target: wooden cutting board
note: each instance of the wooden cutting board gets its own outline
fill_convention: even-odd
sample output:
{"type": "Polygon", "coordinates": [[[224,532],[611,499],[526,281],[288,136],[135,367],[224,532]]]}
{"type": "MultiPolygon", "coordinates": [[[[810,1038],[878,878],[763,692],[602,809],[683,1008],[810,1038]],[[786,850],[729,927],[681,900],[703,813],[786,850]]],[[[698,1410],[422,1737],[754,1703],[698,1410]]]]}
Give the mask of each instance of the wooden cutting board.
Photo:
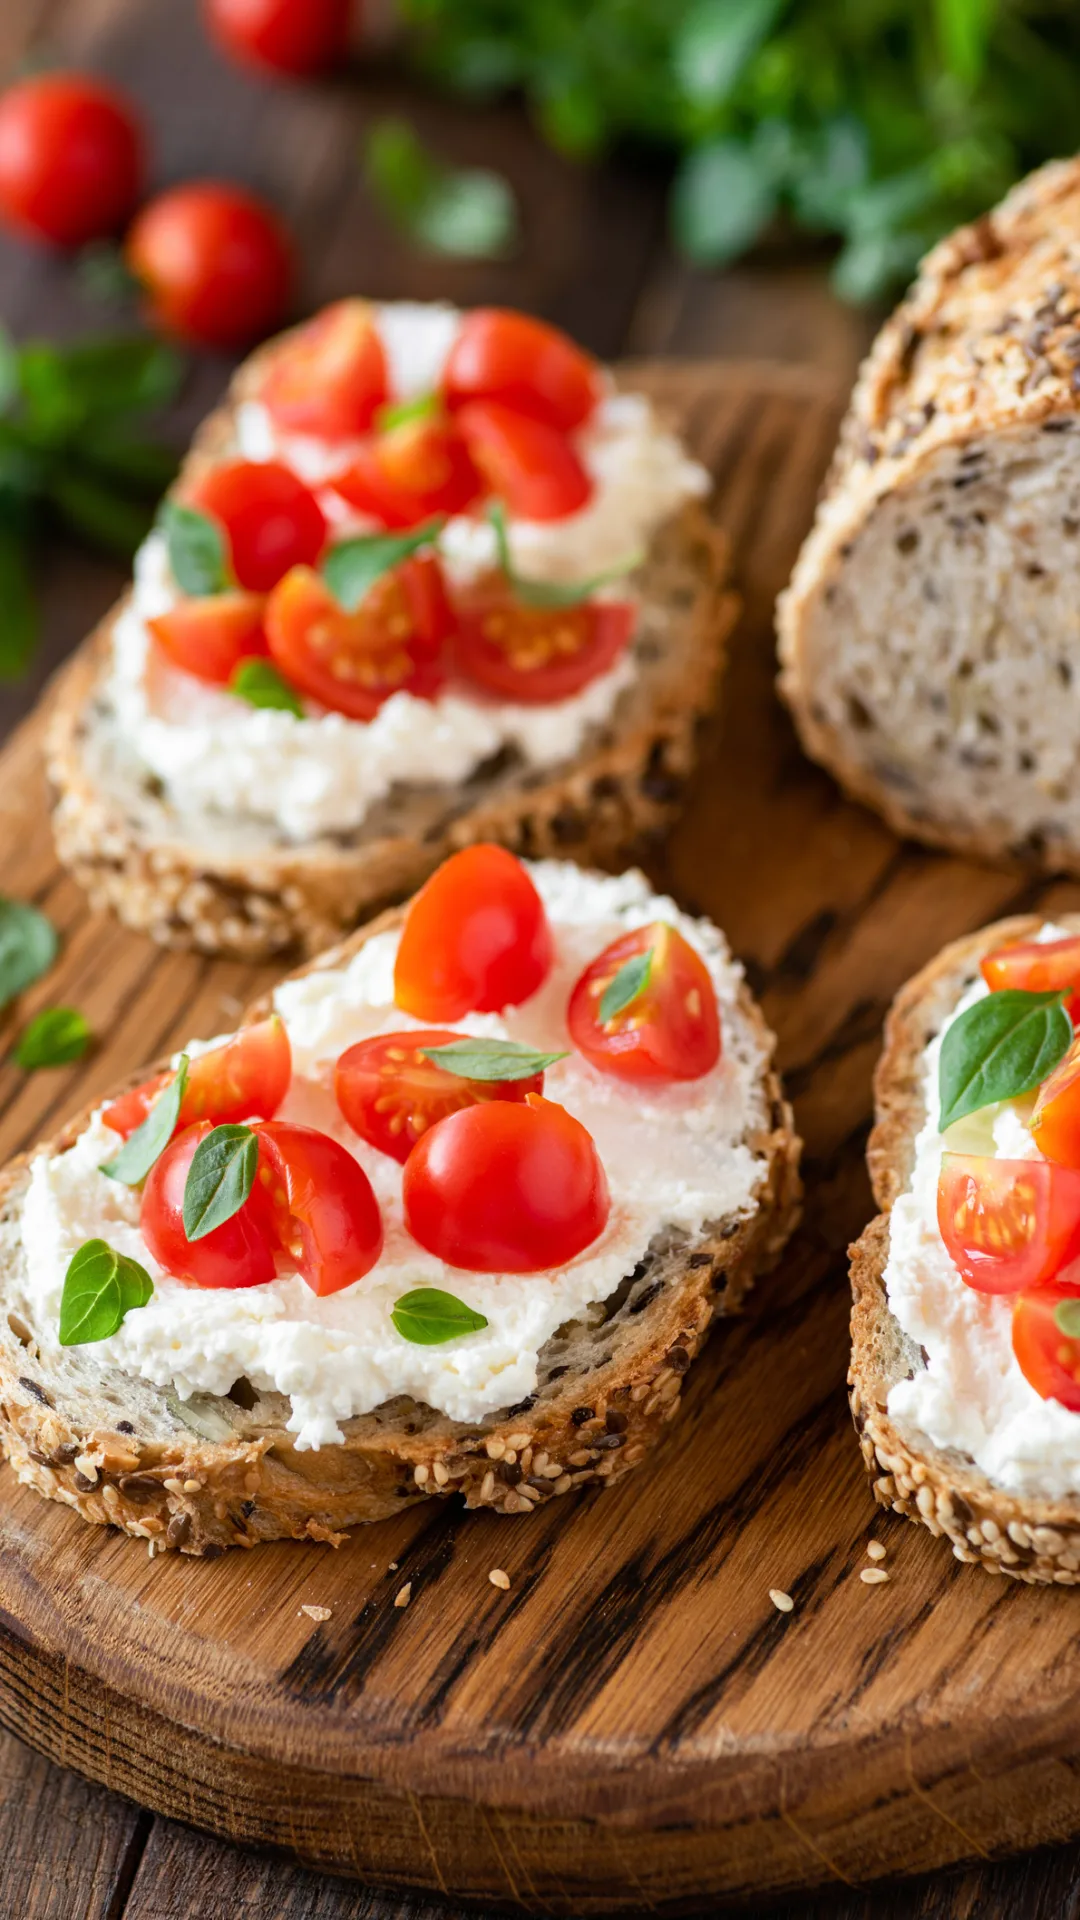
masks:
{"type": "MultiPolygon", "coordinates": [[[[717,1328],[665,1451],[613,1493],[555,1501],[530,1520],[475,1516],[436,1502],[359,1533],[338,1551],[282,1544],[203,1565],[88,1526],[0,1475],[0,1721],[46,1754],[154,1808],[232,1838],[281,1844],[309,1863],[376,1880],[559,1914],[681,1907],[834,1880],[850,1883],[1034,1845],[1080,1832],[1080,1601],[1072,1591],[1035,1591],[957,1564],[940,1541],[873,1509],[846,1410],[847,1245],[869,1213],[862,1157],[881,1022],[890,995],[942,943],[1005,911],[1080,906],[1080,888],[1041,885],[904,847],[804,761],[772,691],[771,603],[791,564],[837,429],[837,397],[806,374],[761,365],[647,368],[644,372],[718,476],[718,511],[733,535],[746,614],[685,816],[653,872],[680,900],[723,924],[765,1004],[806,1144],[807,1219],[779,1273],[759,1287],[744,1318],[717,1328]],[[871,1537],[887,1545],[887,1585],[860,1582],[871,1537]],[[795,1610],[778,1612],[769,1589],[790,1593],[795,1610]],[[497,1566],[511,1577],[507,1593],[487,1580],[497,1566]]],[[[230,1023],[267,973],[163,952],[93,915],[52,859],[39,768],[40,721],[33,718],[0,758],[0,888],[42,905],[65,936],[61,963],[31,1002],[79,1005],[102,1039],[81,1066],[28,1078],[0,1067],[0,1158],[43,1134],[138,1062],[230,1023]]]]}

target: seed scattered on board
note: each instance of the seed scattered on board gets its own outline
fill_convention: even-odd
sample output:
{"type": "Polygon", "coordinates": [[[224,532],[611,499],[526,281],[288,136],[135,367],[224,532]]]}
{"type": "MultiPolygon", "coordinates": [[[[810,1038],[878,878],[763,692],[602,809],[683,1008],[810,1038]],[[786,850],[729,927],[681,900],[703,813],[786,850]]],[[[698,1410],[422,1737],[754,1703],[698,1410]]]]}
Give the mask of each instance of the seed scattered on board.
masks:
{"type": "Polygon", "coordinates": [[[885,1546],[879,1542],[873,1541],[867,1545],[866,1551],[869,1558],[874,1561],[882,1561],[886,1558],[887,1550],[885,1546]]]}
{"type": "Polygon", "coordinates": [[[492,1585],[504,1591],[509,1591],[511,1584],[509,1575],[503,1570],[498,1567],[489,1571],[488,1579],[492,1585]]]}
{"type": "Polygon", "coordinates": [[[783,1613],[790,1613],[794,1608],[795,1603],[791,1595],[783,1590],[774,1588],[769,1590],[769,1597],[776,1608],[783,1613]]]}
{"type": "Polygon", "coordinates": [[[303,1604],[298,1611],[314,1621],[320,1623],[332,1618],[332,1609],[326,1606],[313,1604],[303,1604]]]}
{"type": "Polygon", "coordinates": [[[412,1594],[412,1581],[405,1583],[399,1590],[395,1596],[394,1605],[397,1608],[403,1608],[408,1605],[412,1594]]]}
{"type": "Polygon", "coordinates": [[[862,1569],[860,1573],[860,1580],[867,1585],[876,1585],[885,1583],[890,1580],[890,1573],[880,1565],[862,1569]]]}

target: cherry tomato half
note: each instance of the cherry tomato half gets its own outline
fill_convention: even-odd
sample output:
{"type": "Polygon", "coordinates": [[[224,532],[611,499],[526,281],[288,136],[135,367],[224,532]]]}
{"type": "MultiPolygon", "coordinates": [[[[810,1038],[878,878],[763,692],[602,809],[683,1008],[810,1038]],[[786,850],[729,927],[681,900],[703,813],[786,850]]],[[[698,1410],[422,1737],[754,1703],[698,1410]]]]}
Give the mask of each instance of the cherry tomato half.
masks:
{"type": "Polygon", "coordinates": [[[466,1079],[430,1060],[425,1051],[461,1041],[461,1033],[448,1029],[413,1029],[376,1036],[351,1046],[340,1057],[335,1068],[335,1094],[340,1110],[353,1130],[377,1149],[403,1163],[418,1139],[440,1120],[466,1107],[494,1100],[523,1101],[529,1092],[543,1092],[543,1072],[516,1081],[486,1082],[466,1079]]]}
{"type": "Polygon", "coordinates": [[[275,1252],[270,1210],[258,1185],[237,1213],[201,1238],[189,1242],[183,1224],[183,1197],[187,1177],[196,1148],[211,1130],[210,1121],[201,1121],[175,1137],[151,1168],[144,1187],[140,1215],[140,1229],[153,1258],[169,1273],[187,1283],[206,1289],[241,1288],[264,1284],[276,1278],[275,1252]]]}
{"type": "Polygon", "coordinates": [[[625,650],[636,623],[636,608],[629,602],[586,601],[564,609],[535,608],[520,602],[503,575],[490,575],[465,591],[457,600],[458,627],[454,645],[456,663],[464,676],[487,691],[521,703],[549,703],[569,698],[613,665],[625,650]]]}
{"type": "Polygon", "coordinates": [[[309,75],[329,68],[346,57],[351,0],[203,0],[205,17],[213,35],[229,53],[260,68],[295,75],[309,75]]]}
{"type": "Polygon", "coordinates": [[[270,1121],[257,1127],[260,1149],[257,1183],[270,1204],[279,1243],[290,1255],[309,1288],[319,1296],[331,1295],[359,1279],[376,1264],[383,1247],[383,1226],[376,1198],[366,1174],[352,1155],[332,1137],[309,1127],[270,1121]]]}
{"type": "Polygon", "coordinates": [[[190,503],[214,518],[225,531],[234,575],[240,587],[267,594],[294,565],[314,565],[326,543],[326,521],[313,492],[288,468],[280,463],[234,460],[212,467],[190,491],[190,503]]]}
{"type": "Polygon", "coordinates": [[[580,426],[594,410],[600,394],[599,371],[594,361],[558,329],[527,315],[504,309],[477,308],[466,316],[448,357],[442,381],[448,405],[454,408],[474,399],[492,399],[566,432],[580,426]]]}
{"type": "Polygon", "coordinates": [[[610,1201],[605,1173],[590,1133],[563,1108],[532,1093],[523,1104],[499,1102],[468,1107],[439,1122],[425,1134],[407,1159],[403,1179],[404,1221],[416,1241],[452,1266],[483,1272],[534,1272],[563,1266],[598,1238],[608,1220],[610,1201]]]}
{"type": "Polygon", "coordinates": [[[1076,1302],[1077,1294],[1064,1287],[1041,1287],[1018,1295],[1013,1306],[1012,1329],[1013,1351],[1024,1377],[1042,1398],[1056,1400],[1072,1411],[1080,1413],[1080,1339],[1065,1333],[1056,1323],[1056,1311],[1065,1302],[1076,1302]]]}
{"type": "Polygon", "coordinates": [[[284,430],[333,442],[365,435],[390,393],[386,358],[371,308],[361,300],[346,300],[334,304],[291,333],[273,352],[259,394],[274,422],[284,430]]]}
{"type": "Polygon", "coordinates": [[[395,961],[394,990],[396,1005],[420,1019],[436,1021],[458,1020],[469,1011],[497,1011],[528,999],[547,977],[553,958],[552,939],[542,901],[526,869],[511,853],[495,845],[479,844],[462,850],[443,863],[413,898],[407,909],[395,961]]]}
{"type": "Polygon", "coordinates": [[[0,98],[0,214],[20,230],[64,247],[76,247],[114,232],[123,223],[138,199],[144,170],[144,142],[138,121],[130,104],[110,87],[80,74],[52,73],[25,79],[8,88],[0,98]]]}
{"type": "Polygon", "coordinates": [[[452,618],[438,561],[431,554],[415,555],[378,579],[354,612],[343,609],[317,574],[308,568],[294,568],[271,594],[264,621],[271,653],[280,670],[296,688],[330,709],[360,720],[370,720],[393,693],[405,691],[419,698],[433,699],[445,681],[438,651],[451,626],[452,618]]]}
{"type": "MultiPolygon", "coordinates": [[[[271,1015],[268,1019],[243,1028],[223,1044],[191,1059],[177,1126],[179,1131],[204,1118],[216,1125],[272,1117],[287,1093],[292,1072],[291,1051],[287,1031],[279,1016],[271,1015]]],[[[176,1077],[171,1069],[123,1095],[103,1110],[105,1123],[126,1138],[142,1123],[163,1087],[176,1077]]]]}
{"type": "Polygon", "coordinates": [[[981,972],[991,990],[1012,989],[1039,992],[1072,990],[1072,998],[1065,1003],[1075,1025],[1080,1024],[1080,954],[1080,936],[1070,936],[1054,941],[1020,943],[997,949],[985,956],[981,963],[981,972]]]}
{"type": "Polygon", "coordinates": [[[172,664],[202,680],[216,684],[228,684],[242,659],[268,653],[263,627],[264,597],[259,593],[233,592],[181,600],[167,613],[147,621],[148,627],[172,664]]]}
{"type": "Polygon", "coordinates": [[[944,1153],[939,1177],[937,1209],[938,1225],[947,1250],[963,1281],[978,1292],[1015,1293],[1048,1282],[1080,1252],[1080,1174],[1039,1160],[1007,1160],[990,1157],[944,1153]]]}
{"type": "Polygon", "coordinates": [[[481,492],[481,482],[461,436],[450,422],[426,418],[407,421],[366,441],[352,465],[333,481],[334,490],[349,504],[389,528],[409,528],[436,514],[456,515],[469,507],[481,492]]]}
{"type": "Polygon", "coordinates": [[[504,501],[510,514],[537,523],[561,519],[583,508],[592,496],[594,485],[571,443],[560,430],[499,403],[484,400],[463,405],[456,416],[470,457],[491,491],[504,501]]]}
{"type": "Polygon", "coordinates": [[[170,189],[148,203],[138,215],[127,236],[124,252],[131,271],[146,289],[151,319],[181,337],[224,348],[239,347],[269,331],[284,313],[292,278],[292,252],[285,230],[275,213],[255,196],[239,188],[211,182],[197,182],[170,189]]]}
{"type": "Polygon", "coordinates": [[[1065,1167],[1080,1168],[1080,1035],[1078,1035],[1061,1061],[1039,1088],[1030,1122],[1031,1131],[1040,1150],[1048,1159],[1065,1167]]]}
{"type": "Polygon", "coordinates": [[[700,955],[676,929],[661,921],[626,933],[608,946],[585,970],[574,987],[568,1007],[568,1027],[575,1046],[598,1069],[632,1081],[645,1082],[698,1079],[714,1067],[721,1054],[720,1016],[713,982],[700,955]],[[622,968],[647,954],[651,956],[647,975],[637,995],[604,1023],[600,1017],[601,999],[622,968]]]}

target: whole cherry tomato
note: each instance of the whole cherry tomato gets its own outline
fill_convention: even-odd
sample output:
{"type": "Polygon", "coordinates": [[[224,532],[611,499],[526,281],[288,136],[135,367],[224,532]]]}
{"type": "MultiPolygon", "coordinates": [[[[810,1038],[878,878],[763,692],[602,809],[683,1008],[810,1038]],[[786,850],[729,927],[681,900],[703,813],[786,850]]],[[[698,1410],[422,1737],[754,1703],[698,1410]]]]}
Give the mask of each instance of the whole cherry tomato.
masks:
{"type": "Polygon", "coordinates": [[[452,409],[475,399],[494,400],[567,433],[582,424],[594,410],[601,391],[598,365],[561,331],[533,317],[505,309],[479,308],[466,315],[449,354],[443,376],[443,391],[452,409]]]}
{"type": "Polygon", "coordinates": [[[1037,992],[1070,991],[1066,1006],[1076,1026],[1080,1023],[1080,936],[1073,935],[1055,941],[1018,943],[992,951],[981,961],[981,972],[991,990],[1012,989],[1037,992]]]}
{"type": "Polygon", "coordinates": [[[543,1072],[519,1080],[495,1082],[470,1080],[428,1059],[428,1051],[462,1041],[462,1034],[448,1029],[409,1030],[376,1036],[353,1045],[340,1056],[335,1068],[335,1094],[340,1110],[356,1134],[403,1164],[418,1139],[440,1120],[466,1107],[494,1100],[523,1101],[529,1092],[542,1092],[543,1072]]]}
{"type": "Polygon", "coordinates": [[[271,655],[291,685],[328,708],[360,720],[370,720],[393,693],[404,692],[432,700],[445,682],[439,649],[453,624],[439,563],[431,554],[412,556],[376,581],[355,611],[343,609],[317,574],[307,567],[294,568],[270,595],[264,619],[271,655]]]}
{"type": "Polygon", "coordinates": [[[437,514],[455,515],[466,510],[481,493],[481,480],[454,424],[431,417],[402,422],[366,441],[351,466],[333,480],[334,489],[350,505],[389,528],[410,528],[437,514]]]}
{"type": "Polygon", "coordinates": [[[522,703],[550,703],[571,697],[615,663],[625,650],[636,623],[636,610],[630,602],[586,601],[561,609],[528,606],[516,597],[504,575],[492,573],[461,592],[456,599],[457,623],[454,652],[459,671],[475,684],[506,699],[522,703]]]}
{"type": "Polygon", "coordinates": [[[188,1174],[197,1146],[211,1131],[210,1121],[200,1121],[175,1137],[152,1166],[144,1187],[140,1215],[140,1229],[152,1256],[164,1270],[189,1284],[208,1289],[239,1288],[265,1284],[276,1277],[275,1248],[270,1209],[258,1185],[237,1213],[202,1237],[189,1242],[183,1223],[183,1197],[188,1174]]]}
{"type": "Polygon", "coordinates": [[[1018,1294],[1013,1307],[1012,1330],[1013,1351],[1026,1380],[1042,1398],[1056,1400],[1073,1412],[1080,1412],[1080,1337],[1064,1330],[1058,1319],[1064,1309],[1067,1326],[1072,1324],[1078,1298],[1077,1294],[1064,1287],[1044,1286],[1018,1294]]]}
{"type": "Polygon", "coordinates": [[[568,1008],[568,1026],[575,1046],[595,1067],[633,1082],[696,1080],[714,1067],[721,1053],[720,1017],[713,983],[701,956],[677,930],[662,921],[626,933],[607,947],[585,970],[573,989],[568,1008]],[[636,982],[636,990],[604,1019],[602,1013],[605,992],[616,989],[620,974],[627,990],[636,982]]]}
{"type": "Polygon", "coordinates": [[[350,0],[203,0],[204,12],[211,31],[227,52],[261,68],[296,75],[307,75],[327,69],[343,59],[347,52],[350,0]]]}
{"type": "Polygon", "coordinates": [[[267,594],[293,566],[314,565],[325,545],[327,529],[323,513],[312,491],[287,467],[277,462],[233,460],[211,467],[190,490],[190,504],[215,518],[226,534],[234,575],[240,587],[267,594]]]}
{"type": "Polygon", "coordinates": [[[416,1241],[452,1266],[482,1272],[536,1272],[565,1265],[600,1236],[611,1210],[606,1177],[594,1143],[585,1127],[558,1105],[531,1094],[524,1104],[499,1102],[468,1107],[435,1124],[415,1146],[406,1163],[403,1179],[404,1221],[416,1241]]]}
{"type": "Polygon", "coordinates": [[[215,684],[228,684],[241,660],[268,653],[263,627],[264,596],[256,593],[229,592],[181,600],[165,614],[148,620],[146,624],[172,664],[202,680],[215,684]]]}
{"type": "Polygon", "coordinates": [[[112,233],[124,222],[138,198],[144,170],[143,136],[134,110],[121,94],[100,82],[80,74],[53,73],[20,80],[0,95],[0,213],[20,230],[69,248],[112,233]]]}
{"type": "Polygon", "coordinates": [[[462,405],[456,416],[470,457],[491,491],[502,499],[513,516],[543,523],[564,518],[584,507],[593,495],[593,483],[569,439],[557,428],[516,411],[499,402],[483,400],[462,405]]]}
{"type": "Polygon", "coordinates": [[[1040,1150],[1047,1158],[1067,1168],[1080,1168],[1080,1035],[1078,1035],[1061,1061],[1039,1088],[1030,1121],[1031,1131],[1040,1150]]]}
{"type": "Polygon", "coordinates": [[[130,269],[146,290],[151,317],[168,331],[215,347],[236,348],[269,331],[281,317],[288,299],[292,277],[292,250],[283,226],[276,214],[255,196],[239,188],[208,181],[178,186],[161,194],[140,211],[128,234],[124,252],[130,269]]]}
{"type": "Polygon", "coordinates": [[[944,1153],[939,1176],[937,1212],[939,1229],[950,1257],[967,1286],[984,1293],[1015,1293],[1049,1282],[1080,1253],[1080,1173],[1039,1160],[1014,1160],[944,1153]]]}
{"type": "Polygon", "coordinates": [[[352,440],[366,433],[389,395],[389,374],[372,307],[360,300],[347,300],[334,304],[292,332],[273,349],[259,389],[261,399],[279,429],[332,442],[352,440]]]}
{"type": "Polygon", "coordinates": [[[270,1121],[257,1126],[260,1152],[257,1184],[269,1201],[279,1242],[293,1260],[309,1288],[320,1297],[335,1293],[363,1276],[375,1265],[383,1248],[383,1226],[376,1198],[367,1176],[352,1155],[332,1137],[306,1126],[270,1121]]]}
{"type": "Polygon", "coordinates": [[[449,857],[414,896],[407,909],[395,961],[394,992],[396,1005],[422,1020],[458,1020],[469,1011],[497,1011],[528,999],[546,979],[553,959],[553,943],[543,904],[528,871],[509,851],[493,845],[477,844],[449,857]]]}
{"type": "MultiPolygon", "coordinates": [[[[243,1028],[222,1044],[190,1059],[186,1085],[177,1122],[178,1131],[203,1118],[217,1125],[273,1117],[284,1098],[292,1078],[291,1050],[286,1028],[278,1014],[243,1028]]],[[[163,1088],[176,1076],[171,1069],[131,1090],[103,1109],[104,1122],[126,1138],[144,1121],[163,1088]]]]}

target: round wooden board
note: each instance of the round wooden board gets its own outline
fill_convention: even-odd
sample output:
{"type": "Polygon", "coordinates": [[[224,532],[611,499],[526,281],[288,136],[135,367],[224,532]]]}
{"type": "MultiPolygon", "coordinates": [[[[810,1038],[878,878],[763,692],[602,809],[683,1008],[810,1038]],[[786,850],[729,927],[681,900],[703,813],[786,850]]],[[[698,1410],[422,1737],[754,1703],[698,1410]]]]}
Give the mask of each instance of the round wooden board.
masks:
{"type": "MultiPolygon", "coordinates": [[[[804,762],[772,693],[771,605],[804,531],[838,420],[836,397],[809,378],[774,368],[697,366],[645,372],[717,473],[719,513],[733,533],[747,613],[683,823],[655,867],[658,880],[726,927],[772,1022],[807,1147],[808,1216],[779,1273],[759,1286],[743,1319],[719,1327],[692,1378],[682,1417],[657,1461],[611,1493],[554,1502],[529,1521],[477,1516],[434,1502],[357,1535],[338,1551],[287,1545],[198,1564],[90,1527],[0,1475],[0,1720],[39,1749],[149,1806],[232,1838],[283,1844],[307,1862],[376,1880],[567,1915],[640,1907],[667,1910],[832,1880],[854,1882],[1027,1846],[1080,1831],[1078,1602],[1072,1592],[1031,1590],[956,1564],[939,1541],[873,1509],[845,1408],[847,1246],[870,1209],[862,1155],[881,1020],[890,995],[943,941],[1021,905],[1077,906],[1080,895],[904,848],[804,762]],[[887,1544],[889,1584],[868,1588],[858,1577],[871,1536],[887,1544]],[[790,1592],[795,1611],[779,1613],[768,1590],[790,1592]],[[489,1584],[492,1567],[510,1574],[509,1593],[489,1584]]],[[[139,1061],[192,1034],[228,1025],[266,975],[157,951],[92,915],[52,861],[36,764],[40,727],[32,721],[3,756],[2,890],[40,900],[67,936],[60,968],[35,998],[76,1002],[108,1040],[80,1067],[27,1079],[0,1068],[0,1156],[17,1150],[139,1061]]]]}

